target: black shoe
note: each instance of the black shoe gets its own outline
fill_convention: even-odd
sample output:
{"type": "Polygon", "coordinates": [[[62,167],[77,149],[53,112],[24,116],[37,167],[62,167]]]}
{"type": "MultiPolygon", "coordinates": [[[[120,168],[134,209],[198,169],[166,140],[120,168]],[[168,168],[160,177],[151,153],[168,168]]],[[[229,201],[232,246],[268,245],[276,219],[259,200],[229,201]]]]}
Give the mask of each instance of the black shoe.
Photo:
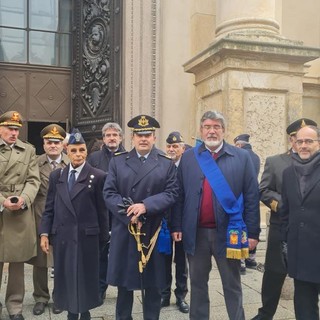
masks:
{"type": "Polygon", "coordinates": [[[74,313],[68,312],[67,319],[68,320],[78,320],[78,314],[74,314],[74,313]]]}
{"type": "Polygon", "coordinates": [[[47,305],[47,303],[41,302],[36,302],[35,306],[34,304],[33,313],[35,315],[40,315],[44,313],[46,305],[47,305]]]}
{"type": "Polygon", "coordinates": [[[161,301],[161,308],[170,306],[170,299],[164,298],[162,298],[161,301]]]}
{"type": "Polygon", "coordinates": [[[24,318],[22,314],[17,314],[15,315],[9,315],[10,319],[13,320],[24,320],[24,318]]]}
{"type": "Polygon", "coordinates": [[[255,260],[249,259],[245,259],[245,266],[248,268],[252,269],[256,269],[257,267],[257,262],[255,260]]]}
{"type": "Polygon", "coordinates": [[[54,303],[52,305],[52,313],[55,314],[59,314],[63,312],[64,311],[56,307],[54,303]]]}
{"type": "Polygon", "coordinates": [[[240,269],[240,274],[242,275],[246,275],[246,267],[241,266],[240,269]]]}
{"type": "Polygon", "coordinates": [[[80,320],[91,320],[91,316],[89,311],[85,311],[87,312],[81,313],[80,320]]]}
{"type": "Polygon", "coordinates": [[[189,307],[188,303],[184,300],[177,300],[176,305],[177,305],[180,312],[185,313],[189,313],[189,307]]]}

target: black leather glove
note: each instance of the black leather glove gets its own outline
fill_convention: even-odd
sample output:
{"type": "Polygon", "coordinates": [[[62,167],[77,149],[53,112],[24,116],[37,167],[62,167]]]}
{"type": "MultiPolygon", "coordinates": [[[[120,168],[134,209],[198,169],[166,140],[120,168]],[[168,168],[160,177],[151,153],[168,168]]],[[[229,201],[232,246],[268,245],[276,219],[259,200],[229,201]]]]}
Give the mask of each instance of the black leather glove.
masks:
{"type": "Polygon", "coordinates": [[[127,209],[133,204],[134,204],[133,200],[129,197],[124,197],[122,198],[123,202],[122,204],[118,204],[116,205],[122,209],[117,210],[119,211],[117,212],[121,214],[125,214],[127,213],[127,209]]]}
{"type": "Polygon", "coordinates": [[[287,242],[285,241],[281,241],[281,250],[282,254],[283,262],[286,268],[287,268],[288,264],[288,260],[287,255],[288,255],[287,242]]]}
{"type": "MultiPolygon", "coordinates": [[[[129,197],[124,197],[122,198],[123,202],[122,204],[118,204],[116,205],[122,209],[117,210],[119,211],[117,212],[121,214],[126,214],[129,207],[134,204],[134,201],[129,197]]],[[[146,220],[146,219],[145,215],[140,215],[138,218],[138,220],[144,224],[146,220]]]]}

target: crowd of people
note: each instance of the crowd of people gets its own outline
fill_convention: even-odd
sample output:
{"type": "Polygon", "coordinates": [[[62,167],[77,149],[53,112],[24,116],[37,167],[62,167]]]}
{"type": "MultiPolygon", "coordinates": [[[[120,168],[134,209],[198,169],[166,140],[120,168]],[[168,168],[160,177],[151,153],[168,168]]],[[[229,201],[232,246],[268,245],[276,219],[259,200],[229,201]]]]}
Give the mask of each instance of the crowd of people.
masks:
{"type": "MultiPolygon", "coordinates": [[[[52,312],[56,314],[67,311],[67,320],[91,320],[90,310],[103,304],[108,285],[117,287],[116,320],[132,320],[134,290],[141,290],[143,320],[158,320],[162,308],[169,306],[172,292],[172,267],[175,263],[175,302],[179,311],[188,314],[191,320],[210,320],[209,277],[214,257],[221,280],[227,312],[230,320],[245,320],[241,279],[247,267],[256,268],[255,254],[260,235],[260,201],[271,209],[270,226],[261,292],[262,306],[253,320],[272,320],[276,311],[286,274],[294,279],[294,304],[296,320],[319,320],[318,296],[320,292],[318,245],[320,221],[317,217],[320,187],[320,132],[314,120],[303,118],[295,121],[286,128],[291,147],[287,153],[268,157],[259,183],[260,158],[253,151],[247,133],[235,137],[233,146],[225,141],[226,120],[219,111],[206,111],[201,117],[199,130],[201,142],[194,147],[187,145],[179,132],[173,131],[167,136],[165,152],[155,147],[159,122],[147,114],[138,115],[129,121],[133,148],[127,152],[122,144],[123,131],[119,124],[110,122],[102,127],[102,147],[89,155],[82,133],[75,129],[69,134],[58,124],[50,124],[41,131],[44,153],[38,157],[33,146],[19,139],[19,133],[24,121],[18,111],[8,111],[0,116],[0,288],[4,263],[8,263],[8,280],[4,303],[11,320],[23,320],[24,280],[24,262],[33,265],[33,314],[37,316],[44,313],[52,296],[52,312]],[[48,268],[54,266],[54,287],[50,294],[48,286],[48,268]],[[188,293],[188,276],[190,284],[190,306],[185,298],[188,293]],[[312,256],[312,263],[304,263],[312,256]]],[[[0,301],[0,319],[3,305],[0,301]]]]}

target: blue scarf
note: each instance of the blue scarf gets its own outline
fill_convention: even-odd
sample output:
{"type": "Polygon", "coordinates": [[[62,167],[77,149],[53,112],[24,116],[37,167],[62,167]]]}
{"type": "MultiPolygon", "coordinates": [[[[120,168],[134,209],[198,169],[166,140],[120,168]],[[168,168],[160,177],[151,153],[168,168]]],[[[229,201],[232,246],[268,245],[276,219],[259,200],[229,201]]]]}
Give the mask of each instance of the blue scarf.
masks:
{"type": "Polygon", "coordinates": [[[194,147],[194,154],[203,173],[207,179],[217,199],[224,210],[229,216],[229,222],[227,230],[227,239],[226,243],[227,245],[226,254],[227,258],[234,259],[243,259],[249,257],[248,241],[247,234],[247,229],[242,216],[244,210],[243,197],[242,192],[237,200],[224,176],[217,164],[208,150],[199,153],[199,146],[194,147]]]}

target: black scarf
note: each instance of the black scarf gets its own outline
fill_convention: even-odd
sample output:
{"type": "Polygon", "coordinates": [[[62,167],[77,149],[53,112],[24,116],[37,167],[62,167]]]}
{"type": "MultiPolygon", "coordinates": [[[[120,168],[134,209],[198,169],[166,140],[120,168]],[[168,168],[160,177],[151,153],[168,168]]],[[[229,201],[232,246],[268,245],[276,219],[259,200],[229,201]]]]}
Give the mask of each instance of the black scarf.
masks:
{"type": "Polygon", "coordinates": [[[303,196],[307,188],[307,186],[311,179],[310,178],[312,173],[316,167],[320,165],[320,152],[317,152],[308,159],[301,159],[297,153],[292,154],[293,164],[295,171],[297,177],[299,181],[300,191],[302,196],[303,196]]]}

